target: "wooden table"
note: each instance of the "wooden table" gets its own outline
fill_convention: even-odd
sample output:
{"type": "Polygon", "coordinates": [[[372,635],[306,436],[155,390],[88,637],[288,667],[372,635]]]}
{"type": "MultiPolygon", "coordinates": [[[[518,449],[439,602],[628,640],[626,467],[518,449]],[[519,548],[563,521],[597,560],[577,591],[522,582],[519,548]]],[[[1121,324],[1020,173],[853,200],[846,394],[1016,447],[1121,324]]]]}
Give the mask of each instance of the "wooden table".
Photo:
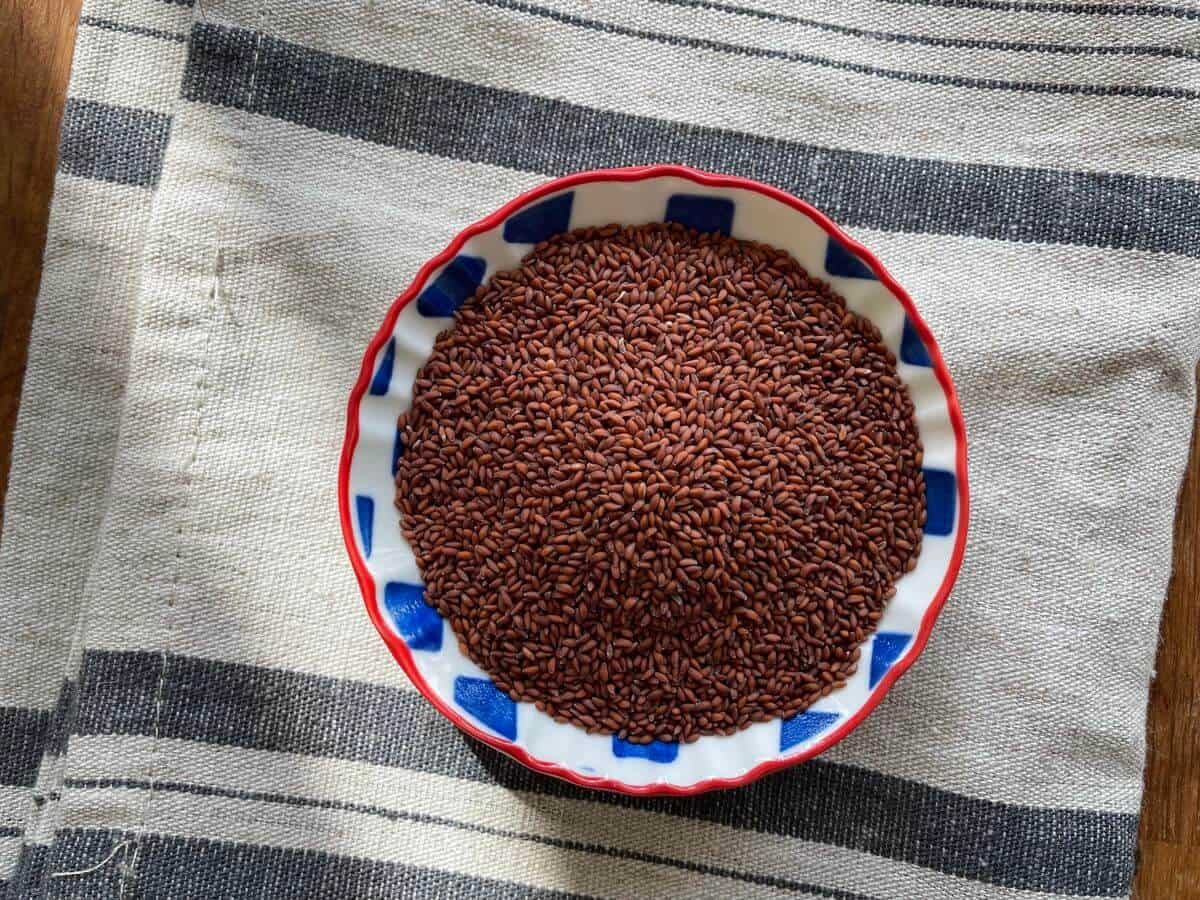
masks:
{"type": "MultiPolygon", "coordinates": [[[[4,204],[0,225],[0,503],[4,495],[26,351],[41,268],[41,257],[56,159],[58,127],[67,84],[80,0],[0,0],[0,195],[4,204]]],[[[1194,435],[1191,458],[1177,516],[1175,542],[1175,570],[1165,608],[1156,677],[1151,693],[1148,729],[1149,750],[1136,882],[1137,897],[1144,899],[1200,897],[1200,453],[1194,435]]]]}

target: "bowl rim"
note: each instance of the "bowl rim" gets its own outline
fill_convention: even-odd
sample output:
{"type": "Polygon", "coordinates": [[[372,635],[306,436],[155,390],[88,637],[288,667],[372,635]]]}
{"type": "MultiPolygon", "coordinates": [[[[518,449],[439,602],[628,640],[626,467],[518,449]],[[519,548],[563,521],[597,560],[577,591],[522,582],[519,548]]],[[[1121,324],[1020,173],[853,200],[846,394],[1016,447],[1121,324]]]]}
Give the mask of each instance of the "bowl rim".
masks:
{"type": "Polygon", "coordinates": [[[712,173],[677,164],[657,164],[641,166],[585,170],[547,181],[511,199],[494,212],[461,230],[442,251],[423,264],[405,290],[395,299],[367,347],[347,404],[347,420],[338,472],[338,505],[342,535],[370,620],[403,670],[425,699],[462,731],[535,771],[579,786],[633,796],[692,796],[714,790],[741,787],[770,774],[816,757],[844,739],[873,711],[924,650],[938,616],[946,602],[961,568],[969,522],[969,497],[965,424],[955,387],[934,336],[909,295],[867,247],[844,232],[828,216],[809,203],[782,190],[745,177],[712,173]],[[538,759],[518,744],[490,734],[463,717],[429,687],[417,667],[407,644],[383,622],[377,601],[374,578],[358,548],[352,522],[349,495],[350,466],[359,438],[359,404],[369,385],[378,351],[392,335],[398,315],[417,295],[432,273],[455,257],[467,241],[502,224],[512,213],[547,195],[589,182],[630,182],[675,176],[706,187],[741,189],[755,192],[800,211],[863,261],[900,302],[929,353],[934,371],[945,396],[956,445],[956,476],[960,523],[944,577],[923,615],[910,647],[890,668],[857,711],[811,747],[790,756],[765,760],[738,777],[702,779],[686,786],[657,782],[634,786],[609,777],[588,776],[560,764],[538,759]]]}

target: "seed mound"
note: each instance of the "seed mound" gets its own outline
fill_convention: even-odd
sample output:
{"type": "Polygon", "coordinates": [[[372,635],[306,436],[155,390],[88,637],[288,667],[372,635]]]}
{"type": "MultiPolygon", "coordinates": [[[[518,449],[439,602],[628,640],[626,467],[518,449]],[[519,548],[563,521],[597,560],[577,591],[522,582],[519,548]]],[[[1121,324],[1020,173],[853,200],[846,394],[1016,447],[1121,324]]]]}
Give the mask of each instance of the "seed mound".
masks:
{"type": "Polygon", "coordinates": [[[779,249],[668,224],[576,230],[539,244],[516,270],[495,274],[460,310],[416,379],[412,408],[402,416],[396,503],[426,585],[426,600],[450,623],[462,649],[513,699],[532,702],[556,719],[637,742],[684,741],[795,714],[845,682],[859,663],[859,646],[875,627],[900,575],[916,565],[925,517],[922,453],[910,399],[876,327],[847,310],[843,299],[779,249]]]}

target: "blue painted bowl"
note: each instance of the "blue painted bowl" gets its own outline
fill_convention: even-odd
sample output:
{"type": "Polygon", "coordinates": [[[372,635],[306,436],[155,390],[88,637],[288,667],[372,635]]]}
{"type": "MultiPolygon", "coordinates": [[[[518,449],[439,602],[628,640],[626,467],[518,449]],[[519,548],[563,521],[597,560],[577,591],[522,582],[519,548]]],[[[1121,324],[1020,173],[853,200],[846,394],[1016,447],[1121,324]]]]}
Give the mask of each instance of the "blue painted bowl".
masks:
{"type": "Polygon", "coordinates": [[[423,267],[410,287],[396,300],[367,350],[349,402],[347,427],[339,475],[339,503],[343,534],[370,618],[405,672],[427,699],[461,729],[537,770],[581,785],[633,794],[687,794],[745,784],[768,772],[813,757],[843,738],[874,708],[921,651],[956,578],[965,544],[968,503],[965,430],[953,385],[934,340],[909,297],[869,252],[807,203],[771,187],[743,179],[709,174],[677,166],[653,166],[581,173],[553,181],[518,198],[458,235],[450,246],[423,267]],[[704,736],[694,743],[637,745],[555,721],[530,704],[511,701],[460,649],[448,625],[427,602],[414,556],[403,535],[394,502],[394,472],[402,448],[395,423],[409,405],[415,376],[431,352],[437,334],[453,325],[453,313],[490,274],[512,268],[541,240],[568,229],[613,223],[634,224],[668,220],[768,243],[791,253],[811,274],[828,280],[856,313],[873,321],[898,359],[897,369],[912,397],[923,445],[928,516],[916,569],[902,577],[877,629],[863,647],[863,664],[846,685],[792,718],[759,723],[731,736],[704,736]]]}

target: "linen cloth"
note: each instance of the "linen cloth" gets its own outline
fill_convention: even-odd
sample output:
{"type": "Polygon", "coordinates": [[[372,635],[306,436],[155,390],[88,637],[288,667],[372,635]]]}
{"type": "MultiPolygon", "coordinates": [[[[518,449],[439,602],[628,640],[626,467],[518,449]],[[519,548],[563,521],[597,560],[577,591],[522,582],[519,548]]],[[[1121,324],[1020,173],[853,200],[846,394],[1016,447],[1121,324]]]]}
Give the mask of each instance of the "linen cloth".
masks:
{"type": "Polygon", "coordinates": [[[1145,709],[1200,350],[1200,6],[979,0],[859,0],[843,4],[682,0],[203,1],[86,0],[64,124],[60,167],[0,546],[0,871],[10,897],[280,896],[1008,898],[1128,894],[1141,789],[1145,709]],[[809,199],[871,247],[911,294],[939,340],[961,396],[970,446],[972,528],[960,580],[921,660],[859,729],[824,757],[739,790],[682,800],[626,800],[548,780],[463,737],[415,693],[367,623],[337,529],[335,481],[347,396],[368,338],[418,267],[464,226],[547,177],[589,167],[673,161],[764,180],[809,199]]]}

